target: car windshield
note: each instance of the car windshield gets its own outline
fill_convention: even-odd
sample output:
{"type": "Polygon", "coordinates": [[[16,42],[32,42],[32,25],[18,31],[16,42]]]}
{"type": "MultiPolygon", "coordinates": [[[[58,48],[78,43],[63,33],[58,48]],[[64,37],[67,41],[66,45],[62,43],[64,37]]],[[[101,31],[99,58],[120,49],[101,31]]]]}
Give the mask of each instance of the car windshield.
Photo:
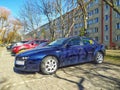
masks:
{"type": "Polygon", "coordinates": [[[48,45],[48,42],[44,42],[40,44],[35,48],[40,48],[48,45]]]}
{"type": "Polygon", "coordinates": [[[64,44],[64,42],[68,39],[64,38],[60,38],[62,39],[58,39],[50,43],[48,46],[59,46],[64,44]]]}
{"type": "Polygon", "coordinates": [[[31,40],[27,42],[24,44],[29,44],[33,41],[31,40]]]}

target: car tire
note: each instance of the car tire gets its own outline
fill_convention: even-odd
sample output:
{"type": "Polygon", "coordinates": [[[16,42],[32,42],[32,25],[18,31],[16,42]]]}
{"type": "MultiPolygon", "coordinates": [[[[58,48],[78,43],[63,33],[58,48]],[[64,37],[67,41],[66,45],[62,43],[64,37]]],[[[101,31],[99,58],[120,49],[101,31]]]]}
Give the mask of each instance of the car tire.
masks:
{"type": "Polygon", "coordinates": [[[55,73],[58,67],[58,61],[55,57],[51,56],[49,56],[45,57],[42,61],[40,67],[40,71],[41,69],[42,73],[47,75],[55,73]]]}
{"type": "Polygon", "coordinates": [[[104,61],[104,57],[103,53],[99,52],[97,52],[95,58],[95,63],[100,64],[104,61]]]}

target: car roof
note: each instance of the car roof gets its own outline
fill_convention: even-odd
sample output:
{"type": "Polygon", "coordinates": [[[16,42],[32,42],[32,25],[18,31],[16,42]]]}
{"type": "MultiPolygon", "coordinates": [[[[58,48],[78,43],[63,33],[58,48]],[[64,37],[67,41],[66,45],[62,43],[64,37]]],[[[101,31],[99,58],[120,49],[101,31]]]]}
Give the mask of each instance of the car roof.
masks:
{"type": "Polygon", "coordinates": [[[75,38],[87,39],[91,39],[91,38],[83,36],[70,36],[72,37],[68,37],[68,39],[75,38]]]}

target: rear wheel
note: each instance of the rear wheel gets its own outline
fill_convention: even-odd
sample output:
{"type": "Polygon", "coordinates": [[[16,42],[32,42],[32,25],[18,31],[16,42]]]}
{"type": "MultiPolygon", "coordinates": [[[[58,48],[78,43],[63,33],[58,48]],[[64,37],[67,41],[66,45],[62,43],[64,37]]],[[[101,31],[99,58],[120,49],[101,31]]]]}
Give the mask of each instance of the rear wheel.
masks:
{"type": "Polygon", "coordinates": [[[97,52],[96,56],[95,57],[95,63],[99,64],[103,62],[104,60],[104,56],[101,52],[97,52]]]}
{"type": "Polygon", "coordinates": [[[47,57],[43,59],[41,63],[40,68],[43,74],[48,74],[46,75],[51,74],[55,73],[58,67],[58,61],[55,57],[51,56],[47,56],[47,57]]]}

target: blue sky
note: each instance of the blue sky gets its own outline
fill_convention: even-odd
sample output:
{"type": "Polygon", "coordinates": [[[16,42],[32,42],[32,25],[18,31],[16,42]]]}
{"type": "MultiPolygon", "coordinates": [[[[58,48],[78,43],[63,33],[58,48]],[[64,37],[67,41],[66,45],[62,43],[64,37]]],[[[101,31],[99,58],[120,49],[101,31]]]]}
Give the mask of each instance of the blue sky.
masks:
{"type": "MultiPolygon", "coordinates": [[[[19,11],[20,9],[23,5],[26,0],[0,0],[0,7],[5,7],[11,11],[11,15],[14,17],[19,17],[19,11]]],[[[43,16],[42,15],[42,20],[41,25],[45,24],[47,21],[45,17],[43,16]]]]}
{"type": "Polygon", "coordinates": [[[12,16],[13,16],[17,17],[19,13],[20,8],[23,4],[25,0],[0,0],[0,8],[1,6],[4,7],[8,8],[11,12],[12,16]]]}

